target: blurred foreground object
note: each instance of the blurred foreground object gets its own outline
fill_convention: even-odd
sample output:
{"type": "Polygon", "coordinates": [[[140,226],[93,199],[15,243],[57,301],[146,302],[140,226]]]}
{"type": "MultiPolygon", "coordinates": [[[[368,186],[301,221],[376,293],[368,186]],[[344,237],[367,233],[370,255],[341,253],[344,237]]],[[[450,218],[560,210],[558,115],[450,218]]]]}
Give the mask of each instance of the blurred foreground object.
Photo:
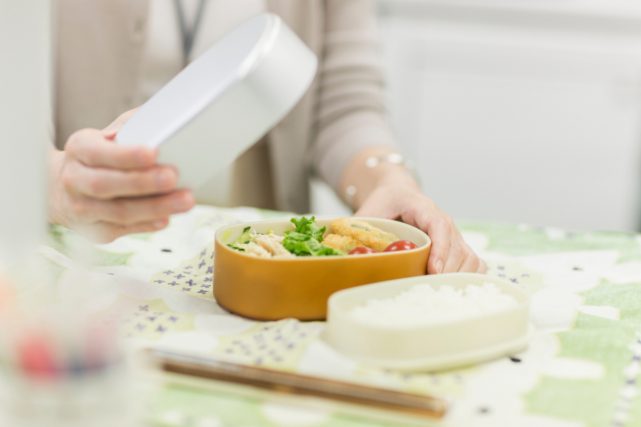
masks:
{"type": "Polygon", "coordinates": [[[4,54],[0,74],[0,193],[1,206],[0,213],[0,425],[15,427],[73,427],[132,426],[133,416],[128,404],[133,402],[128,392],[131,381],[127,361],[119,346],[115,327],[87,309],[94,296],[87,293],[90,278],[83,263],[77,265],[77,274],[71,274],[63,285],[61,280],[52,281],[53,274],[37,251],[44,240],[47,223],[45,178],[47,169],[46,157],[50,142],[50,98],[51,63],[50,2],[38,0],[13,1],[0,0],[0,51],[4,54]]]}
{"type": "Polygon", "coordinates": [[[82,314],[84,310],[69,311],[67,306],[46,309],[32,300],[20,301],[5,281],[0,293],[0,322],[3,326],[0,330],[0,425],[15,427],[107,427],[116,426],[135,427],[134,400],[131,392],[132,378],[126,358],[120,347],[113,328],[98,317],[82,314]]]}
{"type": "Polygon", "coordinates": [[[43,239],[46,225],[46,149],[50,140],[51,115],[50,75],[50,15],[49,2],[36,0],[18,1],[0,0],[0,52],[4,53],[0,72],[0,163],[0,261],[15,262],[29,256],[43,239]]]}

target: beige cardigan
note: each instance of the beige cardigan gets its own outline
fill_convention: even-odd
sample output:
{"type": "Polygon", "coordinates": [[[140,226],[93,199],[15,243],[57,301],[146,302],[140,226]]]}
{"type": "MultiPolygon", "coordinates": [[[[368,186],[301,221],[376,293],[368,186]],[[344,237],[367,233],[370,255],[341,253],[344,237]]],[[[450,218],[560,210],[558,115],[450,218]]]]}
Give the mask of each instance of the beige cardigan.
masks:
{"type": "MultiPolygon", "coordinates": [[[[371,0],[266,0],[266,9],[281,16],[320,58],[319,72],[313,85],[303,99],[281,123],[271,130],[267,138],[267,149],[261,151],[261,156],[268,156],[270,176],[261,181],[273,188],[256,189],[274,198],[269,207],[302,212],[308,209],[308,178],[312,170],[337,189],[344,167],[358,151],[368,146],[393,144],[393,139],[385,117],[382,74],[380,68],[374,6],[371,0]]],[[[145,41],[148,1],[170,1],[166,0],[59,0],[57,14],[55,119],[57,145],[61,147],[72,132],[85,127],[104,127],[120,114],[140,103],[133,94],[138,93],[142,52],[145,41]]],[[[227,8],[236,8],[231,15],[237,18],[243,10],[243,0],[229,0],[227,8]]],[[[254,204],[252,200],[242,200],[246,204],[254,204]]],[[[228,22],[230,28],[239,22],[228,22]]]]}

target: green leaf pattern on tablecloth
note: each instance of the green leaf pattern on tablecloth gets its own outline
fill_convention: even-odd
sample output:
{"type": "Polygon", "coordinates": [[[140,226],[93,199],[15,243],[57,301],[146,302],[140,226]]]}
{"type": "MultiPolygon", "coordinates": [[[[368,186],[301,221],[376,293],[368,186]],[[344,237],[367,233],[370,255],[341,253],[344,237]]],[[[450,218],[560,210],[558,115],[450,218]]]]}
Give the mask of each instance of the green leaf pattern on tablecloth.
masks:
{"type": "MultiPolygon", "coordinates": [[[[133,308],[124,323],[125,332],[134,339],[178,349],[198,349],[217,357],[226,357],[260,365],[323,375],[448,397],[456,404],[443,425],[461,426],[590,427],[594,426],[631,427],[641,424],[641,400],[638,396],[641,367],[641,247],[639,236],[622,233],[572,233],[557,229],[518,225],[467,223],[462,227],[469,242],[488,261],[489,273],[503,278],[532,295],[532,322],[535,327],[529,347],[524,353],[465,369],[435,374],[386,371],[361,365],[333,351],[322,339],[323,323],[288,320],[277,322],[255,322],[226,313],[212,300],[213,232],[223,224],[289,215],[252,209],[219,209],[199,207],[190,213],[173,218],[169,229],[146,236],[127,237],[98,248],[103,254],[98,268],[118,280],[133,277],[126,299],[133,308]]],[[[151,419],[156,425],[169,425],[181,416],[217,418],[209,421],[231,426],[264,426],[287,425],[295,419],[271,410],[262,401],[203,391],[197,387],[166,386],[153,403],[159,409],[151,419]]],[[[387,425],[332,413],[304,425],[358,426],[387,425]]],[[[66,255],[67,230],[52,228],[53,248],[66,255]]]]}
{"type": "Polygon", "coordinates": [[[543,377],[539,387],[531,392],[526,398],[530,409],[548,413],[565,418],[582,420],[586,426],[616,426],[635,425],[641,415],[641,401],[637,399],[641,356],[641,309],[641,287],[639,283],[613,283],[604,280],[599,286],[584,293],[584,303],[592,307],[610,307],[617,310],[589,311],[593,314],[581,314],[577,317],[573,330],[558,334],[561,344],[559,356],[591,361],[603,368],[603,375],[598,378],[584,379],[543,377]],[[585,402],[595,402],[600,401],[600,405],[585,405],[585,402]]]}
{"type": "Polygon", "coordinates": [[[636,235],[619,232],[599,232],[590,233],[570,232],[554,228],[532,226],[528,225],[517,225],[482,223],[464,223],[463,226],[466,231],[473,232],[479,232],[489,237],[489,243],[486,248],[487,251],[496,252],[512,256],[522,256],[564,252],[609,250],[618,252],[620,262],[631,260],[641,260],[641,248],[636,235]]]}
{"type": "Polygon", "coordinates": [[[400,390],[413,393],[451,398],[462,395],[466,377],[473,374],[475,369],[471,368],[439,373],[416,373],[402,372],[386,369],[379,369],[367,366],[360,365],[352,378],[367,383],[400,390]]]}
{"type": "MultiPolygon", "coordinates": [[[[94,247],[91,256],[91,260],[94,265],[98,267],[107,266],[115,266],[127,264],[128,260],[132,256],[132,252],[121,252],[104,250],[99,247],[94,247]]],[[[49,228],[49,234],[48,245],[57,250],[66,256],[70,256],[70,249],[71,245],[70,238],[76,236],[70,230],[64,227],[52,224],[49,228]]],[[[136,239],[135,234],[127,238],[130,239],[136,239]]]]}

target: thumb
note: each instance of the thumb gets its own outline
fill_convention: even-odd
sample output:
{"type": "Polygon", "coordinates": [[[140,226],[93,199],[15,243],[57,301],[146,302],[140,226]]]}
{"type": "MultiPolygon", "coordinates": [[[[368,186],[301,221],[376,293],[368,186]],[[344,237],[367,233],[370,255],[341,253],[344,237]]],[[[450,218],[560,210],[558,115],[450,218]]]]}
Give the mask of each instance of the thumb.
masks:
{"type": "Polygon", "coordinates": [[[138,110],[138,108],[136,108],[126,112],[122,114],[115,120],[102,130],[104,135],[107,139],[113,140],[118,132],[122,127],[138,110]]]}

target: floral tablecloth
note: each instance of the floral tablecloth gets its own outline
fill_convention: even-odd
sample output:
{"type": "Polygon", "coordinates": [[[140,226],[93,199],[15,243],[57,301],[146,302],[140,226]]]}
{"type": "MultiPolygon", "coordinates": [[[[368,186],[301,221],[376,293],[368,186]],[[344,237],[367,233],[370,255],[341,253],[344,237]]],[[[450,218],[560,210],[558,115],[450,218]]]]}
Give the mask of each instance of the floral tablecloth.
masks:
{"type": "MultiPolygon", "coordinates": [[[[641,236],[619,233],[570,233],[562,230],[521,225],[461,223],[466,240],[489,263],[489,274],[504,277],[531,295],[533,332],[528,351],[475,367],[441,373],[408,374],[365,367],[334,352],[321,338],[323,322],[300,322],[290,319],[274,322],[256,322],[231,315],[217,305],[212,296],[214,230],[224,224],[290,215],[247,208],[221,209],[200,206],[191,212],[174,218],[167,229],[153,234],[129,236],[97,248],[96,264],[91,274],[98,276],[104,305],[128,312],[123,324],[126,334],[138,344],[195,351],[269,367],[354,380],[448,398],[453,403],[449,415],[436,425],[451,426],[588,427],[641,425],[641,402],[638,385],[641,373],[641,236]]],[[[155,426],[236,427],[287,426],[395,426],[372,417],[346,413],[330,408],[308,409],[255,397],[242,397],[192,386],[166,384],[155,393],[148,409],[148,423],[155,426]]],[[[68,258],[69,231],[53,228],[51,244],[43,250],[61,278],[72,261],[68,258]]]]}

